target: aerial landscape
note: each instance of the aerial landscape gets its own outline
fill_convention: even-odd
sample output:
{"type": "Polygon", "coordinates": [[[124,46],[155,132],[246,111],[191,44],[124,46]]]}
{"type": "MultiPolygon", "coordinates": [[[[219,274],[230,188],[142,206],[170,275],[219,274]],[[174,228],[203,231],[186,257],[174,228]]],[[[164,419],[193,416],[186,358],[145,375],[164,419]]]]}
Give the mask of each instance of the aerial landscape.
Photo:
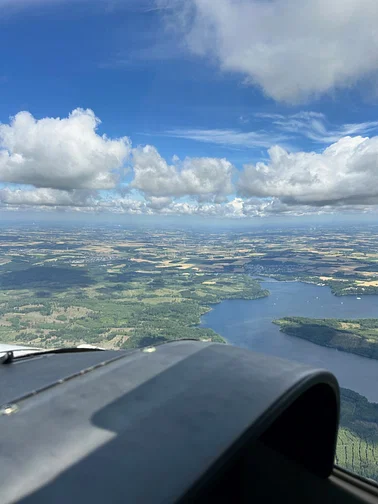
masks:
{"type": "MultiPolygon", "coordinates": [[[[347,233],[344,229],[328,231],[322,228],[299,232],[295,230],[256,232],[196,232],[184,230],[141,230],[116,226],[84,228],[20,226],[15,229],[2,228],[0,267],[1,304],[0,333],[3,342],[20,342],[42,346],[57,346],[78,343],[91,343],[117,348],[126,348],[182,336],[221,340],[219,335],[197,327],[201,316],[223,299],[254,299],[268,296],[270,292],[262,287],[258,280],[270,277],[282,281],[299,281],[330,287],[333,295],[358,297],[378,294],[378,240],[372,228],[347,233]]],[[[286,319],[277,321],[283,331],[298,337],[311,337],[308,327],[320,327],[324,339],[333,327],[333,337],[339,336],[341,349],[376,358],[378,320],[353,321],[315,321],[286,319]],[[303,332],[298,331],[298,326],[305,327],[303,332]]],[[[329,344],[321,339],[320,344],[329,344]]]]}
{"type": "MultiPolygon", "coordinates": [[[[0,240],[0,343],[49,348],[89,344],[111,349],[121,349],[144,347],[182,338],[190,338],[221,343],[235,342],[201,323],[202,317],[224,300],[249,300],[250,304],[265,299],[272,305],[269,279],[284,282],[302,282],[333,291],[331,296],[352,299],[358,304],[361,297],[373,299],[378,291],[378,268],[377,239],[372,226],[348,231],[342,228],[272,229],[235,232],[228,230],[214,232],[112,225],[104,226],[32,225],[2,226],[0,240]]],[[[295,299],[285,317],[269,320],[272,329],[278,325],[282,333],[327,347],[373,359],[378,359],[378,316],[360,319],[312,318],[296,316],[295,299]]],[[[378,443],[377,404],[368,401],[362,394],[343,387],[342,395],[341,427],[336,462],[367,477],[377,479],[378,443]]],[[[247,346],[254,350],[254,341],[247,336],[247,346]]]]}
{"type": "Polygon", "coordinates": [[[4,49],[0,79],[0,352],[19,348],[56,349],[83,346],[134,353],[181,338],[230,345],[331,371],[341,387],[341,417],[335,464],[378,482],[378,1],[374,0],[97,0],[0,0],[0,40],[4,49]]]}

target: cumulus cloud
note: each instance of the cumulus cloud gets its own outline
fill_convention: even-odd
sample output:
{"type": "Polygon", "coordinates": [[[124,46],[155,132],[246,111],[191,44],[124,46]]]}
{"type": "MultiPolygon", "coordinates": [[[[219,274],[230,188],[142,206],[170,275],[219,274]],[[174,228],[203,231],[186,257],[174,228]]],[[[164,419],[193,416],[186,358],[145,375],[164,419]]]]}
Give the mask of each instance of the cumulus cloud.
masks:
{"type": "MultiPolygon", "coordinates": [[[[210,218],[241,219],[270,217],[275,216],[298,216],[314,214],[321,214],[334,213],[335,209],[331,206],[325,207],[320,209],[309,205],[301,205],[284,203],[277,198],[269,198],[265,199],[255,198],[250,198],[244,199],[240,197],[236,197],[224,203],[208,202],[204,203],[196,201],[173,201],[165,206],[154,209],[153,213],[161,215],[192,216],[210,218]]],[[[341,211],[345,209],[349,210],[356,207],[348,207],[344,206],[341,211]]],[[[141,211],[145,212],[145,208],[141,211]]]]}
{"type": "Polygon", "coordinates": [[[239,192],[245,196],[268,197],[276,197],[284,202],[292,204],[305,204],[318,206],[348,204],[378,204],[378,137],[367,138],[359,137],[345,137],[325,149],[322,153],[308,152],[290,153],[278,146],[273,147],[268,151],[270,159],[269,163],[259,163],[245,166],[238,182],[239,192]]]}
{"type": "MultiPolygon", "coordinates": [[[[2,209],[33,208],[57,208],[87,212],[109,212],[134,215],[180,215],[227,218],[246,218],[276,215],[297,215],[356,211],[376,211],[378,207],[378,137],[344,136],[321,152],[291,152],[281,146],[275,145],[268,150],[269,161],[245,165],[240,172],[226,159],[203,157],[181,159],[175,154],[168,163],[152,145],[131,148],[131,144],[127,137],[113,140],[96,133],[99,121],[91,110],[76,109],[66,118],[35,119],[28,112],[21,112],[8,124],[0,124],[0,182],[11,184],[0,189],[0,205],[2,209]],[[132,169],[131,181],[116,178],[127,159],[132,169]]],[[[328,122],[323,114],[312,112],[301,112],[290,116],[261,114],[254,116],[259,120],[269,120],[284,131],[307,130],[306,135],[319,134],[319,138],[336,136],[343,131],[368,131],[377,126],[375,122],[345,125],[332,129],[322,128],[328,122]]]]}
{"type": "Polygon", "coordinates": [[[130,152],[130,143],[127,137],[112,140],[103,135],[99,135],[96,130],[100,122],[92,110],[75,109],[67,118],[45,118],[37,120],[28,112],[20,112],[11,120],[10,124],[0,124],[0,181],[33,185],[33,186],[65,190],[76,189],[108,189],[115,186],[117,179],[117,171],[122,168],[130,152]]]}
{"type": "MultiPolygon", "coordinates": [[[[244,75],[247,83],[260,86],[267,95],[278,101],[296,103],[338,88],[350,87],[360,79],[374,74],[378,69],[378,2],[374,0],[293,0],[171,0],[169,5],[177,7],[174,18],[169,20],[170,26],[179,27],[183,31],[186,45],[195,54],[213,59],[225,71],[237,72],[244,75]]],[[[165,5],[168,0],[156,0],[165,5]]]]}
{"type": "Polygon", "coordinates": [[[319,207],[311,205],[285,202],[277,198],[260,198],[254,197],[248,198],[236,197],[223,203],[192,201],[183,201],[170,198],[152,198],[148,201],[127,197],[101,199],[98,195],[90,195],[86,198],[82,195],[72,196],[69,192],[45,189],[23,190],[10,191],[2,189],[0,193],[0,206],[2,210],[13,211],[39,211],[55,210],[93,214],[103,213],[119,215],[142,216],[171,216],[194,217],[221,219],[243,219],[287,216],[319,215],[341,213],[378,213],[378,205],[369,205],[359,206],[348,204],[335,206],[331,204],[319,207]]]}
{"type": "Polygon", "coordinates": [[[151,196],[149,197],[148,206],[151,208],[155,210],[159,210],[163,209],[167,207],[173,202],[173,198],[169,197],[157,197],[151,196]]]}
{"type": "Polygon", "coordinates": [[[65,191],[45,188],[31,189],[11,189],[6,187],[0,190],[0,203],[4,205],[31,206],[81,206],[79,207],[93,205],[98,198],[96,191],[82,190],[65,191]]]}
{"type": "Polygon", "coordinates": [[[180,162],[177,158],[173,159],[174,164],[170,165],[161,156],[155,147],[149,145],[144,147],[140,147],[133,150],[133,160],[134,178],[130,186],[139,190],[149,197],[170,197],[193,196],[208,199],[221,198],[233,192],[232,177],[234,168],[230,162],[225,159],[209,158],[187,158],[180,162]]]}
{"type": "Polygon", "coordinates": [[[198,216],[202,217],[225,218],[240,218],[244,217],[243,210],[243,200],[239,198],[236,198],[224,204],[218,203],[184,202],[174,202],[160,210],[160,214],[171,215],[198,216]]]}
{"type": "Polygon", "coordinates": [[[135,215],[139,215],[146,214],[152,215],[154,212],[149,209],[145,201],[140,200],[130,197],[125,197],[121,198],[118,198],[106,201],[102,201],[97,204],[96,209],[101,211],[109,211],[115,213],[135,215]]]}

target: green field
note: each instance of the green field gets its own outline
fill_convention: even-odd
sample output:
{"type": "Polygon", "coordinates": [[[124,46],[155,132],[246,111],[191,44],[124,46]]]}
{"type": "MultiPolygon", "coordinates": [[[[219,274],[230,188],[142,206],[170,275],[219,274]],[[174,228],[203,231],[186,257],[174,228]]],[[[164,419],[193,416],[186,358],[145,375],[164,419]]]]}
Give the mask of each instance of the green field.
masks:
{"type": "MultiPolygon", "coordinates": [[[[329,285],[335,294],[371,293],[378,288],[378,233],[360,230],[347,234],[342,230],[325,230],[276,232],[206,233],[172,230],[142,230],[116,227],[71,229],[27,227],[16,229],[3,229],[0,235],[0,342],[47,347],[75,346],[84,343],[94,344],[106,348],[134,348],[182,338],[225,342],[214,330],[199,327],[200,317],[223,299],[256,299],[269,295],[251,275],[271,276],[283,280],[296,279],[329,285]]],[[[361,475],[377,479],[377,431],[378,407],[352,391],[342,390],[341,426],[337,450],[336,463],[361,475]]],[[[284,332],[327,346],[378,359],[378,320],[319,320],[288,317],[276,321],[284,332]]]]}
{"type": "Polygon", "coordinates": [[[121,272],[105,274],[97,268],[87,269],[81,268],[76,277],[76,269],[62,268],[51,266],[38,266],[0,276],[8,287],[0,291],[0,342],[37,345],[44,347],[57,347],[88,343],[114,348],[133,348],[173,339],[192,338],[224,342],[222,338],[210,329],[199,328],[200,317],[210,309],[212,305],[222,300],[235,298],[252,299],[268,295],[257,282],[246,275],[224,274],[220,276],[191,273],[185,276],[181,273],[173,272],[162,274],[157,277],[146,274],[137,279],[131,275],[126,276],[121,272]],[[10,289],[10,283],[17,280],[17,288],[10,289]]]}
{"type": "MultiPolygon", "coordinates": [[[[340,425],[335,462],[342,467],[356,473],[361,476],[378,481],[378,404],[368,402],[366,398],[353,391],[346,389],[341,389],[341,406],[340,425]]],[[[305,339],[317,344],[373,358],[378,358],[378,319],[347,320],[325,319],[311,319],[299,317],[285,317],[285,318],[274,321],[285,334],[305,339]]]]}
{"type": "Polygon", "coordinates": [[[80,228],[78,232],[72,229],[26,227],[16,231],[9,229],[3,230],[0,239],[0,342],[47,347],[70,346],[85,343],[94,344],[108,348],[132,348],[179,338],[191,338],[224,342],[222,338],[212,330],[199,327],[200,317],[223,299],[253,299],[268,295],[242,268],[247,259],[240,253],[220,244],[218,235],[207,236],[179,231],[160,231],[111,228],[80,228]]]}
{"type": "Polygon", "coordinates": [[[378,481],[378,442],[368,439],[364,439],[358,436],[350,430],[342,427],[339,431],[335,463],[341,467],[366,478],[369,478],[378,481]]]}

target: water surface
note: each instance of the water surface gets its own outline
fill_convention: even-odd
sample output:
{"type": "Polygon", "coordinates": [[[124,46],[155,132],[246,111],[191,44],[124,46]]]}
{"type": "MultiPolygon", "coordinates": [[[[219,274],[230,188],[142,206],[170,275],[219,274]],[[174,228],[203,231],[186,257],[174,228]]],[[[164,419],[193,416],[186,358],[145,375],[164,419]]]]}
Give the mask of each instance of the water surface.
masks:
{"type": "Polygon", "coordinates": [[[352,389],[365,396],[371,401],[378,402],[378,361],[320,346],[304,340],[280,332],[279,327],[272,324],[272,320],[286,316],[298,316],[320,318],[378,318],[378,295],[364,296],[359,300],[354,296],[335,297],[329,288],[297,282],[287,282],[268,281],[260,283],[263,288],[269,289],[271,296],[256,300],[226,300],[214,306],[212,311],[202,317],[201,326],[211,328],[226,339],[230,344],[328,369],[335,374],[341,386],[352,389]]]}

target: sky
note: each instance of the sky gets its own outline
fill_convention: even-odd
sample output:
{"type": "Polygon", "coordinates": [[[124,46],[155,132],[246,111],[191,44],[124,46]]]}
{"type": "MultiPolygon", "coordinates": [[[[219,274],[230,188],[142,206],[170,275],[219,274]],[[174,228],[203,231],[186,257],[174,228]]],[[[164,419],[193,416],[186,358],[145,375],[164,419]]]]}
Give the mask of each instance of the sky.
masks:
{"type": "Polygon", "coordinates": [[[312,219],[364,215],[370,222],[378,212],[378,1],[369,0],[0,0],[0,182],[0,210],[2,218],[30,215],[106,216],[106,219],[161,216],[234,220],[247,222],[308,216],[312,219]]]}

